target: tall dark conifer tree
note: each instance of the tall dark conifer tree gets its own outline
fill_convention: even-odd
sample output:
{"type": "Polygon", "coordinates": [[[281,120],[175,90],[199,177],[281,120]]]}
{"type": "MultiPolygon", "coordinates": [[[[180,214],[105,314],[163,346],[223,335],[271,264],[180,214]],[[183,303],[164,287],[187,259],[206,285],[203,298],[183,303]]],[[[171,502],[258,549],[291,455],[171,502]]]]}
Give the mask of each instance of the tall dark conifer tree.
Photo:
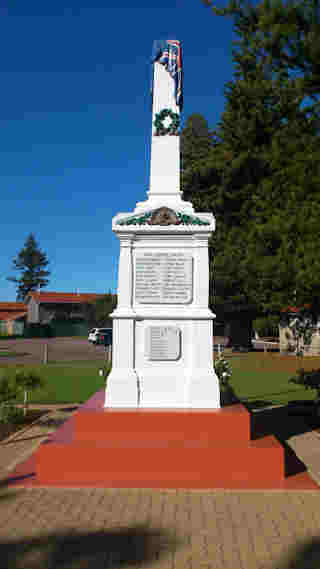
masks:
{"type": "Polygon", "coordinates": [[[233,16],[238,37],[237,48],[233,53],[236,77],[225,86],[226,106],[215,131],[208,156],[192,163],[192,176],[187,177],[188,169],[185,159],[183,174],[184,195],[192,200],[198,209],[210,209],[217,217],[217,230],[212,239],[211,274],[214,268],[215,295],[214,302],[219,312],[244,310],[272,312],[295,300],[299,302],[313,301],[319,294],[319,262],[316,253],[320,246],[320,232],[316,221],[319,217],[319,115],[319,61],[320,31],[318,1],[274,2],[265,1],[254,6],[249,2],[234,0],[223,10],[213,9],[216,14],[233,16]],[[200,186],[194,183],[198,176],[202,182],[200,186]]]}
{"type": "Polygon", "coordinates": [[[17,287],[17,301],[24,301],[24,300],[29,292],[38,290],[46,286],[49,282],[47,278],[50,274],[50,271],[45,270],[49,263],[45,254],[39,247],[32,232],[27,239],[22,250],[18,253],[17,257],[13,261],[13,269],[20,272],[20,277],[7,277],[9,281],[16,283],[17,287]]]}

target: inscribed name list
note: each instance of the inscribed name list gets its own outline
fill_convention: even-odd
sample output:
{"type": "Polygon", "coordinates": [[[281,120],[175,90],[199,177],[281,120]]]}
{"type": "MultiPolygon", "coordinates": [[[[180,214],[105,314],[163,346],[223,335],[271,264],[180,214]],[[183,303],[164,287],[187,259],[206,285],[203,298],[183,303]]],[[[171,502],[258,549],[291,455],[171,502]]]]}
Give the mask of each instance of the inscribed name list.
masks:
{"type": "Polygon", "coordinates": [[[146,252],[136,257],[135,270],[135,300],[140,303],[163,303],[186,304],[192,301],[192,286],[193,282],[192,275],[192,265],[193,261],[192,254],[180,252],[146,252]]]}
{"type": "Polygon", "coordinates": [[[146,335],[147,357],[151,360],[177,360],[180,356],[180,338],[181,332],[179,328],[175,326],[151,326],[146,329],[146,335]]]}

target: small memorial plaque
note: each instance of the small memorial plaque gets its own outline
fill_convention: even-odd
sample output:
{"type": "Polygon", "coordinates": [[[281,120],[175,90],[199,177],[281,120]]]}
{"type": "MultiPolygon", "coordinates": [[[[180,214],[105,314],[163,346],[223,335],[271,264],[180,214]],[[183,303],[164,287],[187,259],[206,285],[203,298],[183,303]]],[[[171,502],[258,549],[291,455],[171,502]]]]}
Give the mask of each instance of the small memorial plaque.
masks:
{"type": "Polygon", "coordinates": [[[154,361],[165,360],[176,360],[180,358],[181,344],[181,332],[179,328],[175,326],[149,326],[146,330],[146,355],[149,359],[154,361]]]}
{"type": "Polygon", "coordinates": [[[145,253],[137,255],[135,265],[135,300],[142,304],[152,303],[165,304],[186,304],[192,301],[193,269],[193,258],[191,254],[180,252],[145,252],[145,253]]]}

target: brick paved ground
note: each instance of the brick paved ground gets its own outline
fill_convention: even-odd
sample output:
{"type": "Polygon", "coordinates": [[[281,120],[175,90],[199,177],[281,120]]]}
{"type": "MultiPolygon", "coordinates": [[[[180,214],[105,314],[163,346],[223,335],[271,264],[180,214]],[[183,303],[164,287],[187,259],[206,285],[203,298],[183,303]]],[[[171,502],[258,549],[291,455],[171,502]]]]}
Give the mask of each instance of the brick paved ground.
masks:
{"type": "Polygon", "coordinates": [[[208,492],[96,489],[92,490],[74,489],[11,489],[3,491],[1,496],[0,541],[1,567],[12,569],[102,569],[135,566],[156,569],[283,569],[291,567],[299,569],[318,569],[320,565],[320,493],[252,492],[208,492]],[[290,565],[289,557],[295,562],[290,565]]]}
{"type": "MultiPolygon", "coordinates": [[[[83,489],[7,488],[3,481],[13,466],[31,453],[48,432],[56,427],[49,423],[37,424],[20,436],[16,435],[0,447],[0,569],[98,569],[134,567],[156,569],[296,569],[320,569],[320,491],[295,492],[275,491],[170,491],[110,489],[83,489]]],[[[319,439],[316,432],[307,431],[291,437],[302,453],[311,461],[319,476],[320,470],[319,451],[319,439]]],[[[64,413],[60,409],[54,417],[64,413]]],[[[289,435],[296,432],[292,427],[289,435]]]]}

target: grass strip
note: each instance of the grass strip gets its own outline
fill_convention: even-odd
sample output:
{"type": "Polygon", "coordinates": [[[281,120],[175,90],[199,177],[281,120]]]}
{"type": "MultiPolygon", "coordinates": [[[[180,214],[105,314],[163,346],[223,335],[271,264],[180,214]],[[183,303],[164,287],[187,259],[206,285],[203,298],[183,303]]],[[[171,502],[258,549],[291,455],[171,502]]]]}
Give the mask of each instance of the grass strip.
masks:
{"type": "MultiPolygon", "coordinates": [[[[320,368],[320,357],[310,357],[298,358],[294,356],[284,356],[277,354],[251,352],[247,354],[224,354],[231,364],[232,372],[230,383],[238,398],[252,407],[260,407],[272,405],[284,405],[293,400],[312,400],[315,396],[315,392],[288,382],[294,376],[299,368],[310,369],[320,368]]],[[[104,386],[104,378],[99,375],[99,369],[103,368],[104,362],[89,361],[54,363],[34,365],[22,365],[26,369],[32,369],[39,372],[46,381],[45,387],[29,395],[30,403],[55,404],[71,404],[84,402],[98,390],[104,386]]],[[[1,365],[0,372],[8,366],[1,365]]]]}
{"type": "MultiPolygon", "coordinates": [[[[91,362],[90,365],[79,362],[72,365],[59,364],[55,364],[24,366],[24,369],[32,369],[38,372],[44,378],[46,383],[44,387],[28,394],[28,402],[31,404],[66,404],[83,403],[92,396],[95,392],[103,387],[105,383],[103,377],[99,376],[99,370],[104,366],[99,362],[91,362]]],[[[23,398],[19,398],[18,403],[23,402],[23,398]]]]}

